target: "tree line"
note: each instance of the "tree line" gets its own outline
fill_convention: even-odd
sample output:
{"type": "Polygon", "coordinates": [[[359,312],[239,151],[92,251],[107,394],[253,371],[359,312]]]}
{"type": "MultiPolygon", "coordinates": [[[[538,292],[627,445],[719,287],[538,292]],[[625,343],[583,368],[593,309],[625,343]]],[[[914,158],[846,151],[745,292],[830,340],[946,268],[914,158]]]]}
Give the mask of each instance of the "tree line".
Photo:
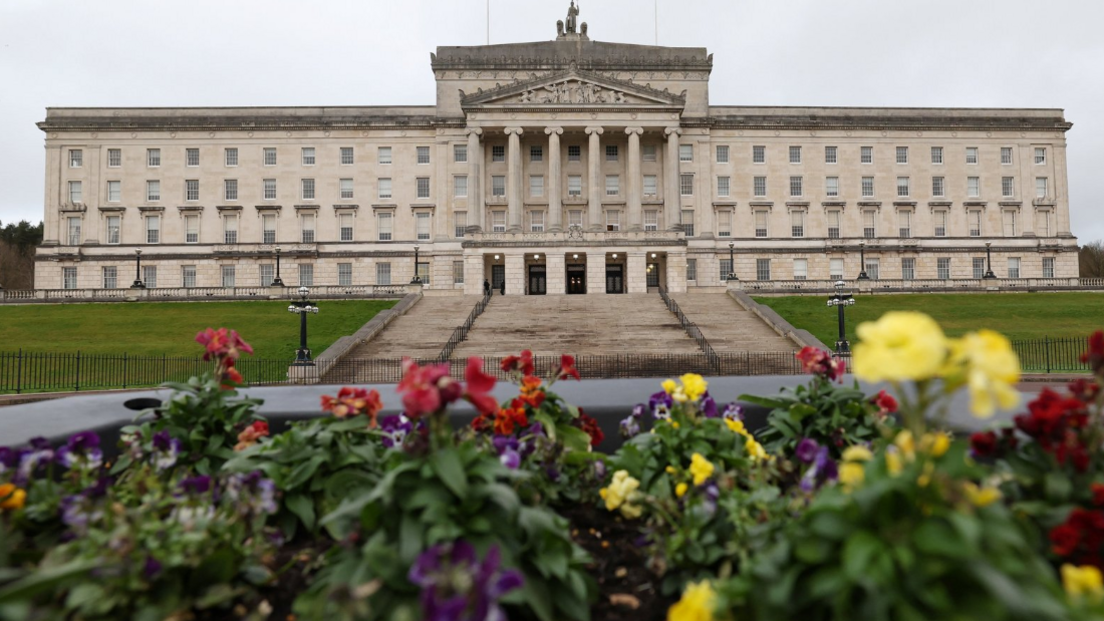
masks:
{"type": "Polygon", "coordinates": [[[36,226],[24,220],[17,223],[9,223],[5,226],[0,226],[0,286],[6,289],[34,289],[34,263],[35,249],[43,240],[43,225],[40,221],[36,226]]]}

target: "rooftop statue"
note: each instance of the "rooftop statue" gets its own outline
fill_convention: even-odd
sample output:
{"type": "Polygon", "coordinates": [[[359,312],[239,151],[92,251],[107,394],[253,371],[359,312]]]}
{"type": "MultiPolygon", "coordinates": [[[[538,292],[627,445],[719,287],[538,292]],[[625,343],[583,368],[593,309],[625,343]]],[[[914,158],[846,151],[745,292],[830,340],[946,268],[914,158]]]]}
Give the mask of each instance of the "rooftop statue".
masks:
{"type": "Polygon", "coordinates": [[[574,0],[572,0],[569,8],[565,25],[566,25],[566,33],[572,34],[577,32],[577,17],[579,13],[579,9],[575,5],[574,0]]]}

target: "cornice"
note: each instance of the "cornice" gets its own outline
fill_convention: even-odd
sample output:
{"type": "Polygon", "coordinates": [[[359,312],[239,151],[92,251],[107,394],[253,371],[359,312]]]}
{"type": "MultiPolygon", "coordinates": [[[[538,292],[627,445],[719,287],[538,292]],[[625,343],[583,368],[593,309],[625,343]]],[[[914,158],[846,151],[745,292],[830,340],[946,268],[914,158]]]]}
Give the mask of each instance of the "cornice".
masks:
{"type": "Polygon", "coordinates": [[[44,132],[103,131],[133,132],[142,131],[166,131],[173,132],[206,131],[262,132],[266,131],[353,130],[433,130],[439,128],[463,128],[466,121],[462,118],[443,118],[424,116],[345,117],[335,118],[311,117],[272,117],[268,116],[224,117],[215,116],[199,117],[168,116],[164,117],[126,116],[126,109],[121,109],[118,116],[88,117],[55,117],[36,123],[37,127],[44,132]]]}
{"type": "Polygon", "coordinates": [[[954,116],[954,110],[948,110],[946,116],[899,116],[807,115],[778,116],[772,115],[747,115],[685,119],[681,123],[686,127],[705,127],[713,129],[761,130],[839,131],[1012,131],[1056,131],[1065,132],[1072,128],[1073,124],[1060,117],[1032,118],[954,116]]]}

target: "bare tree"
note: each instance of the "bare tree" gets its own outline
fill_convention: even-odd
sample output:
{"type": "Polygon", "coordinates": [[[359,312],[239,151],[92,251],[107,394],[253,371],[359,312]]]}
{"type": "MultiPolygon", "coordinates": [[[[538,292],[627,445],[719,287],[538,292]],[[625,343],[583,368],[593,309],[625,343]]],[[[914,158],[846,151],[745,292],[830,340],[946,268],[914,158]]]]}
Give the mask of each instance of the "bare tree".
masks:
{"type": "Polygon", "coordinates": [[[1083,245],[1079,249],[1079,258],[1080,276],[1083,278],[1104,278],[1104,241],[1097,240],[1083,245]]]}

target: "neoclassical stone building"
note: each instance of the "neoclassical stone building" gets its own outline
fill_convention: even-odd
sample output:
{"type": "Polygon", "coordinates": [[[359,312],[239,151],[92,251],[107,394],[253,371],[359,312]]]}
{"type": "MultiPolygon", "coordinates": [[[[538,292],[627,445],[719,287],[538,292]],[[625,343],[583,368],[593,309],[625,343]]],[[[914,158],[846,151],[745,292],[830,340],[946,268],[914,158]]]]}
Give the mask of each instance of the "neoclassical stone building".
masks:
{"type": "Polygon", "coordinates": [[[1057,109],[914,109],[714,106],[708,96],[713,57],[704,49],[594,42],[572,16],[553,42],[439,48],[430,60],[438,91],[435,107],[51,108],[39,126],[46,135],[45,241],[38,251],[36,285],[41,289],[127,287],[135,280],[135,250],[140,250],[144,284],[159,287],[246,287],[272,284],[279,247],[282,281],[289,285],[363,285],[407,283],[418,273],[430,292],[481,292],[485,278],[512,294],[641,292],[661,284],[673,292],[723,286],[730,271],[741,280],[853,279],[862,271],[881,279],[969,279],[983,276],[987,244],[991,245],[992,271],[1000,278],[1077,277],[1076,241],[1070,232],[1065,133],[1072,126],[1057,109]]]}

